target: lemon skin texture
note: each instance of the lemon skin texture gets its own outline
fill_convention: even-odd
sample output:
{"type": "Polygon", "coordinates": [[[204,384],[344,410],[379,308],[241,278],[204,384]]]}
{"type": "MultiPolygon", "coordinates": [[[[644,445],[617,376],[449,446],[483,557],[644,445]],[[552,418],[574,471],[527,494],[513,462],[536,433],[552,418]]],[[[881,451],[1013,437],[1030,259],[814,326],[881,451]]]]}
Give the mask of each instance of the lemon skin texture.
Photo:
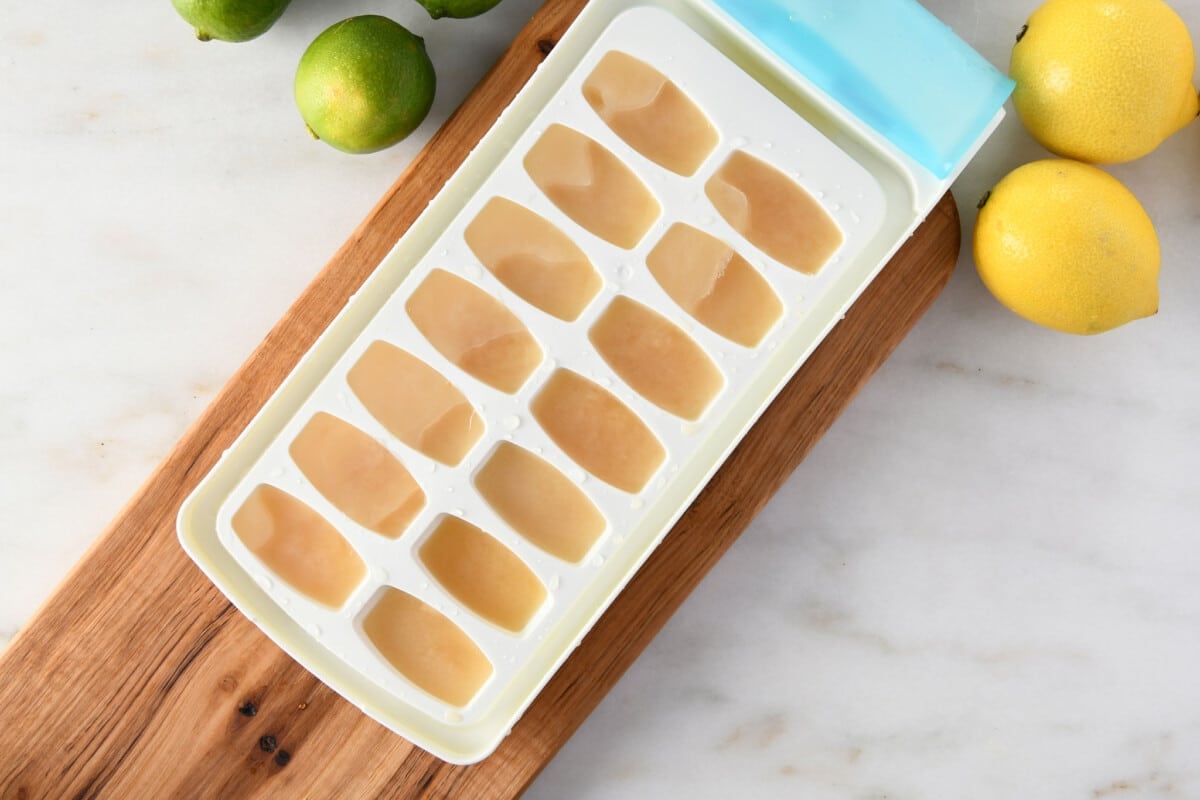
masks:
{"type": "Polygon", "coordinates": [[[174,7],[184,20],[194,27],[197,39],[204,41],[215,39],[230,42],[243,42],[256,38],[266,32],[277,21],[289,4],[290,0],[172,0],[174,7]]]}
{"type": "Polygon", "coordinates": [[[418,0],[434,20],[444,17],[457,18],[465,18],[474,17],[482,14],[499,4],[502,0],[418,0]]]}
{"type": "Polygon", "coordinates": [[[980,212],[975,229],[974,252],[977,269],[984,284],[1003,305],[1034,323],[1062,332],[1085,335],[1101,333],[1157,313],[1160,245],[1152,222],[1136,198],[1119,181],[1094,166],[1068,160],[1051,159],[1029,163],[1015,170],[997,184],[980,212]]]}
{"type": "Polygon", "coordinates": [[[295,102],[311,134],[334,147],[347,153],[371,153],[390,147],[411,134],[427,116],[436,93],[436,76],[422,39],[392,20],[375,14],[345,19],[318,35],[302,56],[294,79],[295,102]]]}
{"type": "Polygon", "coordinates": [[[1200,107],[1193,81],[1195,62],[1193,43],[1184,22],[1163,0],[1048,0],[1033,13],[1012,52],[1010,75],[1017,85],[1012,99],[1019,117],[1035,139],[1055,154],[1092,163],[1122,163],[1145,156],[1196,117],[1200,107]]]}

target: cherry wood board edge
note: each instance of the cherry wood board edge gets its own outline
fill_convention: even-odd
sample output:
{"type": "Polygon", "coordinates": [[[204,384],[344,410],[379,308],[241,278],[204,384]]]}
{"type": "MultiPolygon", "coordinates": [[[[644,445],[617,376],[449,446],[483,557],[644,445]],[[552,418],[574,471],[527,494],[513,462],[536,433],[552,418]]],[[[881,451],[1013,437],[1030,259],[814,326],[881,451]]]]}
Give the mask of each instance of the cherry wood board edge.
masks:
{"type": "Polygon", "coordinates": [[[188,560],[177,543],[173,524],[179,506],[494,121],[587,1],[556,0],[545,4],[467,101],[440,130],[0,657],[0,799],[190,797],[511,798],[523,792],[745,528],[937,297],[953,270],[960,244],[957,210],[948,194],[788,385],[544,691],[494,755],[470,768],[445,764],[373,722],[302,669],[237,612],[188,560]]]}

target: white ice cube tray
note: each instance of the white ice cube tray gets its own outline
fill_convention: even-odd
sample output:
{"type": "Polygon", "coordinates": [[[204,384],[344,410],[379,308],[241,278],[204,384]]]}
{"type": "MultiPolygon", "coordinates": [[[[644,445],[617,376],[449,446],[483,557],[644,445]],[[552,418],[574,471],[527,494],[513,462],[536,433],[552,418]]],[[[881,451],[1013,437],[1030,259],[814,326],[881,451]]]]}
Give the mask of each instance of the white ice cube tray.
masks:
{"type": "Polygon", "coordinates": [[[704,4],[601,2],[588,7],[535,77],[183,507],[178,525],[184,548],[233,602],[294,658],[373,718],[448,762],[470,763],[490,753],[685,509],[753,422],[946,188],[865,129],[839,118],[839,110],[765,52],[754,50],[704,4]],[[675,222],[685,222],[727,242],[766,278],[784,305],[784,315],[757,348],[731,343],[694,320],[668,297],[645,266],[645,256],[675,222]],[[577,320],[564,323],[523,301],[483,268],[464,241],[463,231],[488,200],[500,195],[548,219],[582,248],[602,277],[603,288],[577,320]],[[612,49],[632,55],[667,75],[702,109],[719,132],[719,144],[694,176],[682,177],[653,164],[618,137],[585,101],[580,86],[600,59],[612,49]],[[487,428],[458,467],[441,465],[397,440],[361,405],[345,379],[348,371],[375,340],[390,342],[420,358],[465,393],[487,428]],[[638,175],[664,208],[658,221],[635,248],[627,251],[594,236],[560,211],[531,180],[521,161],[552,123],[565,124],[598,141],[638,175]],[[427,495],[426,505],[402,537],[390,540],[354,523],[306,480],[287,450],[305,424],[321,411],[339,417],[371,435],[406,467],[427,495]],[[845,235],[843,245],[816,276],[806,276],[770,259],[730,227],[705,196],[704,184],[734,150],[743,150],[787,173],[820,202],[845,235]],[[627,386],[591,346],[587,330],[617,295],[631,296],[683,328],[717,364],[726,384],[701,419],[688,423],[656,407],[627,386]],[[404,306],[413,291],[434,268],[449,271],[485,290],[522,321],[544,351],[544,360],[517,393],[510,395],[487,386],[443,357],[415,327],[404,306]],[[667,460],[641,493],[630,495],[590,475],[557,447],[528,411],[549,376],[563,366],[604,386],[644,420],[667,451],[667,460]],[[230,519],[256,487],[266,484],[285,491],[330,521],[369,566],[367,577],[339,610],[320,605],[270,572],[234,533],[230,519]],[[503,440],[539,454],[578,485],[604,515],[608,528],[582,562],[572,565],[543,552],[509,527],[476,492],[471,477],[503,440]],[[387,585],[409,593],[445,614],[483,650],[495,671],[479,693],[464,707],[453,707],[416,687],[381,657],[361,631],[362,620],[387,585]],[[441,516],[458,515],[497,538],[535,572],[548,591],[548,600],[520,635],[498,628],[462,606],[424,569],[415,552],[441,516]]]}

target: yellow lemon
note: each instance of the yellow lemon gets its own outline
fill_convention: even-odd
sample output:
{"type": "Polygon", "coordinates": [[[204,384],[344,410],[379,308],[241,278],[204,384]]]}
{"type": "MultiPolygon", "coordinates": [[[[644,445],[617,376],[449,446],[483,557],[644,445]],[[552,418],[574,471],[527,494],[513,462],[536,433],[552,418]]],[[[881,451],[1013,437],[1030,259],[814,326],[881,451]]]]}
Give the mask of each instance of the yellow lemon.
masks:
{"type": "Polygon", "coordinates": [[[1157,313],[1160,246],[1152,222],[1137,199],[1119,181],[1096,167],[1069,160],[1047,159],[1019,167],[997,184],[981,209],[975,230],[974,253],[979,276],[997,299],[1014,312],[1045,327],[1080,335],[1100,333],[1157,313]]]}
{"type": "Polygon", "coordinates": [[[1193,45],[1183,20],[1162,0],[1048,0],[1033,13],[1013,50],[1009,75],[1015,80],[1014,105],[1026,128],[1043,146],[1059,155],[1095,163],[1119,163],[1143,157],[1196,117],[1200,107],[1192,81],[1195,68],[1193,45]]]}

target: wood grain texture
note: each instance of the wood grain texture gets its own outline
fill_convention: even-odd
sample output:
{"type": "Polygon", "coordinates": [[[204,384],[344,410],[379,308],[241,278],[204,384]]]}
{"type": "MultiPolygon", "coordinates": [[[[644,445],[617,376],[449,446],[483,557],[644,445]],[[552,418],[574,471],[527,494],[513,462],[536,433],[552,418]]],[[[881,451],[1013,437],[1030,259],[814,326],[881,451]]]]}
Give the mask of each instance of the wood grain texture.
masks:
{"type": "Polygon", "coordinates": [[[495,755],[475,767],[453,767],[437,760],[365,717],[288,658],[231,606],[188,560],[177,544],[173,521],[181,503],[459,164],[585,4],[583,0],[553,0],[535,17],[469,99],[437,134],[109,527],[31,622],[0,657],[0,799],[73,798],[504,798],[517,796],[538,774],[747,525],[934,300],[953,269],[959,246],[958,219],[952,199],[945,199],[772,405],[676,527],[535,702],[495,755]]]}

